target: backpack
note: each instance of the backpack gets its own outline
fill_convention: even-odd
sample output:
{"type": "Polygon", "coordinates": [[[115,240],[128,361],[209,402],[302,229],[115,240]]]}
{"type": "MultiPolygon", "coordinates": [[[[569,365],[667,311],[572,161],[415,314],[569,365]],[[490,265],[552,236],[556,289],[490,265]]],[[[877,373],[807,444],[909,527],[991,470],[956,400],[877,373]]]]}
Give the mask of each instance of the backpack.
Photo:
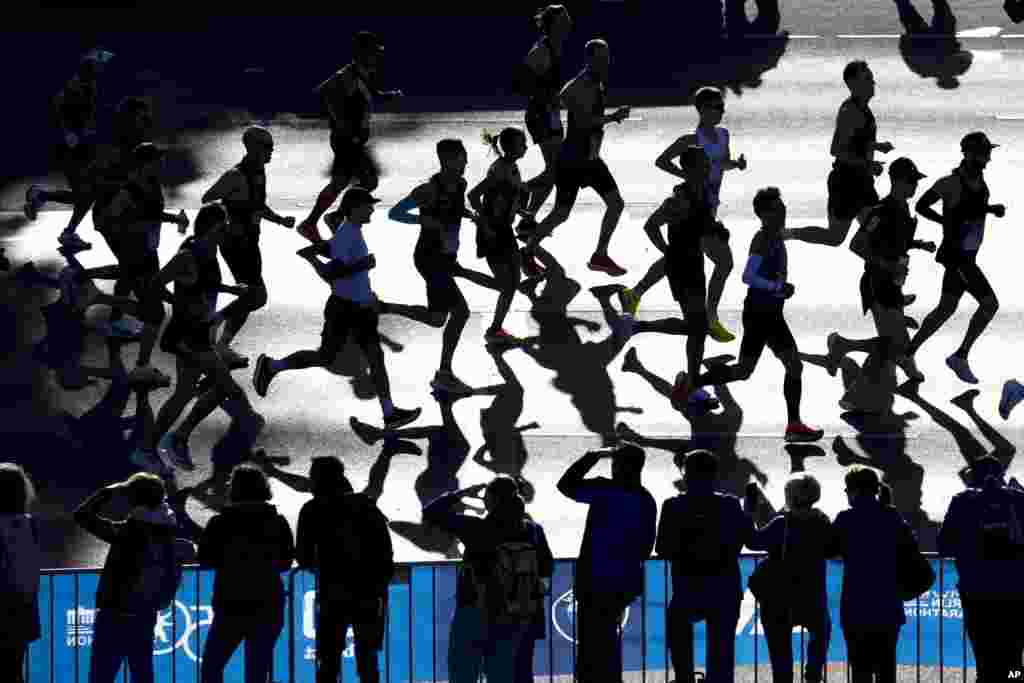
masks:
{"type": "Polygon", "coordinates": [[[1016,511],[1017,495],[998,489],[984,489],[979,492],[978,499],[979,510],[978,523],[979,557],[984,560],[1016,560],[1024,557],[1024,534],[1016,511]]]}
{"type": "Polygon", "coordinates": [[[10,526],[4,525],[0,532],[0,593],[5,594],[15,593],[24,597],[26,602],[31,602],[38,591],[40,572],[42,568],[42,554],[39,548],[37,521],[29,515],[17,515],[10,526]]]}
{"type": "Polygon", "coordinates": [[[531,541],[510,541],[498,545],[494,553],[494,563],[490,574],[470,570],[477,596],[477,606],[483,609],[489,620],[506,623],[529,623],[542,611],[545,591],[540,575],[538,546],[531,541]]]}
{"type": "Polygon", "coordinates": [[[129,592],[129,604],[140,609],[161,611],[170,607],[174,600],[183,575],[183,567],[176,559],[176,539],[171,536],[165,539],[152,539],[147,542],[141,552],[141,567],[129,592]]]}
{"type": "Polygon", "coordinates": [[[722,537],[722,500],[717,495],[707,500],[698,502],[693,501],[689,507],[687,518],[683,525],[682,532],[685,539],[681,547],[681,556],[679,560],[685,574],[695,576],[717,575],[727,564],[729,547],[722,537]]]}

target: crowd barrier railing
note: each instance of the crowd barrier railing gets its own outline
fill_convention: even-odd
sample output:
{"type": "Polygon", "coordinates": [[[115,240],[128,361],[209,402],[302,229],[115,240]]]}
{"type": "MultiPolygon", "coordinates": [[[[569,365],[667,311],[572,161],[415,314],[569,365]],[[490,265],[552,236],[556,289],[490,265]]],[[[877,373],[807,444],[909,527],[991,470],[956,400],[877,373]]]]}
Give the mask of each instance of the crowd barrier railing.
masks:
{"type": "MultiPolygon", "coordinates": [[[[455,607],[456,561],[399,564],[389,591],[384,644],[378,655],[383,683],[445,682],[448,677],[448,630],[455,607]]],[[[43,638],[31,644],[25,663],[28,683],[87,683],[96,612],[94,598],[99,576],[98,569],[60,569],[42,571],[39,599],[43,638]]],[[[928,555],[938,578],[931,591],[904,606],[906,616],[897,653],[898,663],[914,669],[916,682],[924,676],[945,683],[948,670],[964,682],[974,665],[973,652],[965,635],[953,561],[928,555]]],[[[214,617],[212,606],[213,571],[189,565],[172,607],[159,615],[154,632],[154,665],[157,683],[198,683],[205,637],[214,617]]],[[[623,670],[638,680],[667,682],[674,679],[666,635],[667,609],[672,598],[671,568],[667,560],[649,560],[646,565],[646,591],[625,611],[621,631],[623,670]]],[[[277,683],[316,683],[316,576],[298,567],[282,575],[286,592],[284,628],[274,648],[272,682],[277,683]]],[[[574,560],[557,560],[550,593],[545,600],[546,628],[545,638],[535,643],[535,675],[538,680],[575,680],[574,560]]],[[[746,590],[735,635],[737,668],[752,670],[754,681],[771,679],[767,647],[759,619],[759,605],[746,590]]],[[[827,659],[834,679],[837,666],[846,663],[846,649],[838,615],[843,563],[829,562],[827,585],[833,628],[827,659]]],[[[342,662],[342,681],[358,681],[351,630],[347,633],[342,662]]],[[[808,639],[801,627],[793,630],[794,663],[802,677],[808,639]]],[[[244,653],[241,647],[227,664],[225,681],[244,681],[244,653]]],[[[695,625],[695,659],[698,669],[704,666],[704,623],[695,625]]],[[[762,555],[744,555],[740,560],[744,586],[762,555]]],[[[117,680],[130,681],[124,668],[117,680]]]]}

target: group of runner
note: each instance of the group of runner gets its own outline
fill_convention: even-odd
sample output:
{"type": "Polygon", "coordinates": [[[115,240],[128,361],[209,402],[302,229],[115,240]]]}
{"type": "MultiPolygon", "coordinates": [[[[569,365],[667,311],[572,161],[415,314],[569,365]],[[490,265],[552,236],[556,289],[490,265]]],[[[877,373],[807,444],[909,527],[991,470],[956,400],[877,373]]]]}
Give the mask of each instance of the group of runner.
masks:
{"type": "MultiPolygon", "coordinates": [[[[998,309],[998,300],[976,261],[988,213],[1002,218],[1006,207],[991,204],[983,173],[995,147],[982,132],[969,133],[960,143],[964,161],[921,196],[915,211],[944,228],[936,259],[945,267],[941,300],[911,339],[903,309],[914,297],[903,292],[910,250],[936,251],[934,243],[917,240],[909,205],[924,174],[906,156],[889,164],[892,192],[880,200],[873,182],[885,169],[874,155],[892,152],[893,144],[880,141],[869,103],[875,92],[874,76],[865,61],[853,61],[842,73],[851,95],[839,108],[831,151],[836,160],[828,179],[828,227],[788,228],[786,206],[778,187],[759,188],[752,207],[762,225],[752,238],[741,280],[749,287],[742,312],[743,335],[736,364],[703,364],[706,338],[725,344],[736,338],[719,319],[720,298],[734,265],[729,231],[718,216],[724,172],[748,168],[744,156],[733,157],[722,92],[709,86],[696,92],[697,127],[671,143],[655,160],[656,167],[682,180],[644,225],[645,232],[662,255],[634,287],[616,286],[627,334],[646,330],[686,336],[685,365],[672,392],[673,405],[687,412],[713,409],[717,401],[701,387],[750,378],[766,345],[785,366],[786,441],[816,441],[824,432],[803,423],[800,413],[802,362],[783,310],[795,289],[788,276],[787,240],[835,247],[844,243],[855,219],[859,226],[850,248],[866,262],[860,287],[863,309],[873,315],[878,335],[861,341],[828,335],[828,371],[834,375],[843,355],[859,350],[870,354],[861,380],[871,387],[886,386],[899,366],[913,381],[924,378],[914,361],[915,353],[953,314],[965,292],[979,302],[961,346],[946,361],[964,382],[977,383],[968,361],[971,349],[998,309]],[[636,321],[642,296],[664,278],[685,317],[659,321],[636,321]],[[704,256],[715,266],[709,279],[705,275],[704,256]]],[[[472,391],[452,370],[455,352],[470,314],[459,278],[496,291],[498,300],[485,342],[513,346],[521,341],[503,326],[523,273],[532,279],[545,277],[538,255],[541,242],[568,219],[580,190],[591,186],[607,206],[588,268],[618,277],[627,273],[608,254],[625,203],[601,154],[605,125],[627,121],[629,106],[605,114],[610,46],[598,38],[586,43],[583,69],[562,87],[563,45],[573,25],[566,7],[551,4],[535,16],[540,36],[515,74],[515,88],[527,98],[526,131],[511,127],[484,139],[497,156],[482,181],[470,190],[465,175],[468,152],[460,139],[437,142],[439,170],[388,212],[388,219],[421,227],[412,262],[426,285],[427,306],[383,302],[373,293],[369,273],[377,264],[362,235],[375,210],[379,168],[370,150],[372,102],[403,94],[378,88],[384,41],[369,31],[355,34],[352,61],[316,87],[330,124],[331,178],[296,231],[311,243],[298,252],[330,287],[320,346],[276,359],[261,353],[254,367],[253,386],[262,398],[280,372],[329,366],[351,337],[365,354],[381,405],[385,428],[393,430],[417,420],[421,410],[394,406],[377,326],[380,314],[399,315],[443,330],[442,356],[431,386],[444,396],[472,391]],[[458,263],[462,220],[476,224],[476,254],[487,262],[491,274],[470,270],[458,263]],[[517,163],[527,153],[527,133],[544,156],[544,172],[524,182],[517,163]],[[535,217],[554,189],[555,205],[542,221],[535,217]],[[317,228],[322,217],[332,235],[325,241],[317,228]],[[569,110],[564,132],[561,109],[569,110]]],[[[153,114],[145,100],[129,97],[117,108],[113,145],[99,145],[96,136],[96,76],[112,54],[98,50],[89,53],[54,102],[68,190],[28,188],[24,212],[32,220],[47,201],[72,205],[71,221],[58,239],[70,265],[54,285],[61,293],[58,319],[84,335],[84,311],[95,302],[113,305],[105,332],[141,341],[130,383],[167,387],[172,380],[150,366],[154,346],[176,357],[175,387],[132,459],[139,465],[164,474],[195,467],[187,446],[190,433],[220,406],[254,439],[265,424],[231,374],[249,361],[230,348],[250,316],[269,301],[259,242],[262,220],[292,229],[296,221],[268,208],[265,166],[273,157],[274,139],[267,129],[253,125],[241,136],[245,155],[203,195],[193,233],[162,268],[157,255],[162,224],[174,223],[184,236],[189,217],[167,212],[159,178],[165,151],[150,141],[153,114]],[[104,237],[118,264],[85,270],[73,254],[91,248],[76,232],[91,207],[95,229],[104,237]],[[92,278],[115,279],[114,297],[104,297],[91,282],[92,278]],[[236,285],[224,285],[217,253],[229,267],[236,285]],[[171,428],[193,399],[197,402],[180,426],[171,428]],[[220,292],[236,297],[218,311],[220,292]],[[164,302],[173,306],[165,327],[164,302]]],[[[89,374],[80,365],[81,342],[53,352],[57,337],[50,329],[46,357],[68,389],[82,386],[89,374]]],[[[878,412],[862,386],[854,385],[839,404],[845,409],[878,412]]],[[[1000,409],[1005,415],[1024,395],[1024,386],[1008,382],[1000,409]]]]}

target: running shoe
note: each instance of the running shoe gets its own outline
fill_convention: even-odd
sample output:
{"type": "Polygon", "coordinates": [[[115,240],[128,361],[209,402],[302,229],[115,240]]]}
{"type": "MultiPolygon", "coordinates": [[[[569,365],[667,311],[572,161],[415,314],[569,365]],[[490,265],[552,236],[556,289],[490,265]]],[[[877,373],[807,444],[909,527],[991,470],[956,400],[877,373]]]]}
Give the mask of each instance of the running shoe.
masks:
{"type": "Polygon", "coordinates": [[[911,306],[916,300],[916,294],[907,294],[903,296],[903,306],[911,306]]]}
{"type": "Polygon", "coordinates": [[[709,325],[709,336],[714,340],[720,343],[727,343],[735,340],[735,335],[730,332],[724,327],[720,321],[716,320],[709,325]]]}
{"type": "Polygon", "coordinates": [[[590,270],[604,272],[614,277],[618,277],[626,274],[626,270],[617,264],[607,255],[599,255],[595,254],[591,258],[587,265],[590,270]]]}
{"type": "Polygon", "coordinates": [[[154,451],[136,448],[130,456],[130,461],[135,465],[144,471],[161,477],[165,479],[173,478],[174,470],[161,461],[154,451]]]}
{"type": "Polygon", "coordinates": [[[58,242],[66,249],[73,252],[85,251],[92,248],[92,244],[83,240],[74,232],[64,230],[58,238],[58,242]]]}
{"type": "Polygon", "coordinates": [[[839,365],[841,359],[837,355],[836,347],[839,339],[839,333],[832,332],[827,338],[827,349],[826,370],[830,376],[835,377],[837,373],[839,365]]]}
{"type": "Polygon", "coordinates": [[[631,347],[625,354],[622,366],[622,372],[639,372],[642,368],[635,347],[631,347]]]}
{"type": "Polygon", "coordinates": [[[627,313],[617,319],[613,327],[613,333],[617,339],[624,343],[630,339],[635,334],[636,326],[636,322],[633,316],[627,313]]]}
{"type": "Polygon", "coordinates": [[[507,345],[518,345],[522,343],[522,339],[511,334],[502,328],[487,330],[484,336],[486,344],[507,345]]]}
{"type": "Polygon", "coordinates": [[[271,381],[272,381],[274,374],[271,368],[271,364],[272,358],[265,354],[260,354],[257,360],[256,366],[253,375],[253,385],[255,390],[260,397],[265,397],[271,381]]]}
{"type": "Polygon", "coordinates": [[[1010,414],[1017,404],[1024,400],[1024,386],[1016,380],[1011,379],[1005,382],[1002,391],[1001,398],[999,404],[999,412],[1002,419],[1007,420],[1010,414]]]}
{"type": "Polygon", "coordinates": [[[171,378],[160,370],[149,366],[144,366],[133,369],[128,375],[127,380],[128,384],[132,386],[169,387],[171,384],[171,378]]]}
{"type": "Polygon", "coordinates": [[[789,423],[785,431],[785,441],[788,443],[804,443],[817,441],[823,438],[823,430],[810,427],[801,422],[789,423]]]}
{"type": "Polygon", "coordinates": [[[958,377],[963,382],[971,384],[977,384],[980,382],[970,369],[967,359],[958,356],[954,354],[946,359],[946,364],[958,377]]]}
{"type": "Polygon", "coordinates": [[[458,378],[451,372],[443,372],[439,370],[435,375],[430,384],[432,388],[438,391],[450,394],[467,394],[472,393],[473,389],[458,378]]]}
{"type": "Polygon", "coordinates": [[[618,295],[621,308],[626,313],[635,317],[638,310],[641,298],[633,289],[627,287],[619,291],[618,295]]]}
{"type": "Polygon", "coordinates": [[[387,429],[392,430],[400,428],[413,422],[418,419],[421,413],[421,408],[417,408],[409,410],[394,407],[390,416],[386,417],[384,422],[387,429]]]}
{"type": "Polygon", "coordinates": [[[896,360],[896,364],[905,372],[909,380],[919,382],[924,381],[925,377],[916,364],[915,359],[911,356],[904,356],[896,360]]]}
{"type": "Polygon", "coordinates": [[[369,446],[373,446],[380,440],[381,436],[380,430],[374,427],[361,422],[355,416],[351,416],[349,423],[354,434],[365,444],[369,446]]]}
{"type": "Polygon", "coordinates": [[[112,335],[123,339],[134,339],[140,336],[145,326],[141,322],[132,320],[128,318],[121,318],[109,324],[112,335]]]}
{"type": "Polygon", "coordinates": [[[195,471],[195,465],[191,458],[189,446],[186,440],[174,432],[169,432],[160,439],[157,450],[157,454],[164,463],[171,467],[178,467],[187,471],[195,471]]]}
{"type": "Polygon", "coordinates": [[[303,221],[296,229],[297,233],[312,243],[317,243],[323,241],[320,235],[319,230],[316,224],[308,221],[303,221]]]}
{"type": "Polygon", "coordinates": [[[539,276],[544,273],[545,270],[535,255],[524,250],[521,252],[522,264],[522,270],[529,278],[533,278],[539,276]]]}
{"type": "Polygon", "coordinates": [[[249,362],[248,358],[238,353],[229,347],[223,346],[219,348],[221,358],[230,369],[240,369],[248,366],[249,362]]]}
{"type": "Polygon", "coordinates": [[[397,439],[390,439],[385,442],[382,450],[382,454],[394,455],[401,454],[420,456],[423,454],[422,449],[415,443],[407,440],[397,439]]]}
{"type": "Polygon", "coordinates": [[[26,217],[33,222],[37,217],[38,211],[44,204],[41,197],[43,192],[39,186],[33,184],[26,190],[25,197],[25,203],[23,209],[26,217]]]}
{"type": "Polygon", "coordinates": [[[204,373],[196,383],[195,388],[195,392],[197,396],[201,395],[214,388],[216,382],[213,376],[204,373]]]}
{"type": "MultiPolygon", "coordinates": [[[[332,211],[325,214],[324,219],[325,224],[329,227],[332,232],[336,231],[338,226],[343,222],[344,216],[341,211],[332,211]]],[[[319,233],[316,234],[319,238],[319,233]]]]}

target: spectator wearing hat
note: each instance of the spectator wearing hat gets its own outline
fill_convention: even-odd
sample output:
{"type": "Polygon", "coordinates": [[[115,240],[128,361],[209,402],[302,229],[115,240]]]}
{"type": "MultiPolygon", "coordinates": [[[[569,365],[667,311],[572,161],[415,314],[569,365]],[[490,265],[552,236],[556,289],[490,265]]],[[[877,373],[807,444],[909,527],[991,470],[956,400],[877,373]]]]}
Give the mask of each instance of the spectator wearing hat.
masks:
{"type": "Polygon", "coordinates": [[[910,357],[946,323],[956,311],[964,293],[970,294],[978,303],[960,347],[946,359],[947,366],[964,382],[977,385],[978,380],[969,366],[968,357],[972,347],[998,311],[999,303],[993,288],[977,263],[978,253],[984,237],[987,214],[1002,218],[1005,214],[1005,205],[990,203],[990,193],[983,174],[996,147],[983,132],[971,132],[961,140],[962,161],[950,174],[939,179],[916,203],[916,212],[943,227],[943,237],[935,259],[945,268],[939,305],[924,318],[908,349],[910,357]],[[941,200],[943,207],[941,215],[931,207],[941,200]]]}
{"type": "Polygon", "coordinates": [[[842,357],[853,351],[866,352],[869,356],[860,379],[847,393],[842,402],[844,409],[855,407],[866,410],[872,407],[866,403],[869,389],[889,384],[894,388],[893,364],[897,362],[911,379],[919,381],[925,379],[907,352],[910,341],[904,315],[904,308],[914,297],[903,294],[903,286],[907,278],[910,249],[917,249],[933,252],[936,244],[915,239],[917,220],[911,215],[908,203],[916,193],[920,179],[926,177],[908,157],[901,157],[889,166],[891,193],[872,209],[851,242],[850,249],[864,260],[865,268],[859,284],[863,313],[871,312],[878,336],[864,340],[852,340],[835,333],[828,336],[829,374],[834,374],[842,357]]]}
{"type": "Polygon", "coordinates": [[[955,560],[958,576],[958,587],[964,612],[965,629],[976,657],[978,681],[1009,680],[1010,670],[1019,670],[1024,652],[1024,629],[1006,616],[1024,610],[1024,587],[1019,579],[1024,572],[1024,532],[1021,525],[1024,520],[1024,493],[1007,486],[1002,479],[1006,468],[994,456],[988,455],[976,459],[969,471],[970,488],[954,496],[947,510],[938,539],[939,554],[955,560]]]}
{"type": "Polygon", "coordinates": [[[345,347],[351,335],[366,357],[387,428],[394,429],[416,421],[422,409],[402,409],[393,404],[378,328],[380,313],[392,313],[423,321],[429,315],[425,308],[386,303],[378,300],[370,285],[369,271],[376,266],[376,259],[369,251],[363,233],[363,226],[370,222],[377,200],[366,188],[352,187],[342,197],[340,210],[326,217],[335,232],[330,241],[315,243],[296,252],[311,264],[321,278],[331,286],[332,290],[325,307],[321,346],[317,349],[300,350],[278,360],[262,353],[258,358],[253,378],[254,390],[264,398],[271,382],[281,372],[317,367],[327,368],[345,347]],[[330,258],[328,263],[321,262],[320,256],[330,258]]]}

